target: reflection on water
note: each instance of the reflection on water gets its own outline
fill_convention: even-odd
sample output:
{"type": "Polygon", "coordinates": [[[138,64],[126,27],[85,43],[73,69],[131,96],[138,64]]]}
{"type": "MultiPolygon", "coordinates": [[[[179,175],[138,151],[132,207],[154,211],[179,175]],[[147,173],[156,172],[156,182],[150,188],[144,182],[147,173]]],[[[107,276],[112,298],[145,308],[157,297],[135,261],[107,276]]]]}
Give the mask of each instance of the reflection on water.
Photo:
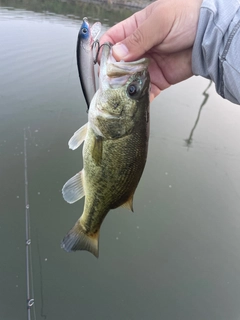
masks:
{"type": "Polygon", "coordinates": [[[239,298],[240,294],[240,221],[239,214],[240,198],[240,146],[238,142],[240,134],[240,108],[224,100],[215,93],[213,84],[210,88],[208,81],[199,77],[194,77],[163,92],[151,105],[151,130],[149,152],[146,168],[134,197],[134,214],[121,208],[110,211],[101,228],[101,254],[98,260],[86,252],[68,254],[60,248],[60,241],[65,233],[82,212],[83,202],[69,205],[62,199],[61,189],[64,183],[82,168],[81,150],[70,151],[67,143],[72,134],[87,121],[86,104],[80,87],[76,62],[76,41],[82,17],[86,15],[105,22],[103,29],[122,18],[122,10],[118,13],[99,7],[100,16],[92,5],[59,1],[2,1],[0,9],[0,210],[0,320],[22,320],[27,318],[26,300],[25,217],[23,128],[27,128],[27,150],[29,202],[31,211],[31,245],[33,281],[36,317],[54,320],[65,319],[71,320],[80,319],[120,320],[124,319],[179,320],[237,320],[240,316],[239,298]],[[182,145],[183,138],[187,136],[190,143],[194,137],[194,148],[189,152],[182,145]],[[203,90],[205,103],[203,111],[203,90]]]}
{"type": "Polygon", "coordinates": [[[1,7],[9,8],[7,10],[16,9],[23,9],[14,12],[14,18],[19,19],[19,18],[30,19],[35,19],[38,17],[36,15],[32,16],[30,12],[28,13],[26,10],[32,11],[36,13],[40,13],[42,15],[38,18],[45,19],[51,19],[52,23],[57,15],[58,22],[61,17],[62,21],[67,20],[74,23],[74,20],[79,20],[86,16],[88,17],[90,22],[97,20],[102,22],[100,23],[110,26],[114,25],[117,22],[122,20],[126,18],[137,10],[136,8],[125,7],[123,6],[111,5],[111,6],[107,3],[91,3],[91,1],[76,1],[74,2],[66,0],[67,1],[51,0],[46,1],[32,0],[1,0],[1,7]]]}
{"type": "Polygon", "coordinates": [[[209,84],[206,89],[205,89],[203,93],[204,99],[201,105],[200,106],[196,120],[192,129],[188,138],[189,139],[185,139],[185,140],[187,147],[190,147],[192,143],[193,137],[194,132],[200,119],[201,113],[203,106],[207,103],[209,96],[209,94],[207,92],[211,85],[212,85],[212,81],[210,80],[209,84]]]}

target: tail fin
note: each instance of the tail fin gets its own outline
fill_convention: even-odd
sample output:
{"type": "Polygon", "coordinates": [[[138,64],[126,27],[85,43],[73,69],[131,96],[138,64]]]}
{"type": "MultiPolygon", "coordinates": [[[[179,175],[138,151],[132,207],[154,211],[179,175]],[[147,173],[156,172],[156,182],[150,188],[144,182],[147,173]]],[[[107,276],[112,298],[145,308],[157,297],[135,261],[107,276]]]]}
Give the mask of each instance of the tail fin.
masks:
{"type": "Polygon", "coordinates": [[[94,256],[98,258],[99,254],[99,248],[98,244],[99,236],[99,231],[93,235],[87,235],[81,225],[79,221],[75,224],[75,225],[67,234],[63,239],[61,243],[61,248],[65,249],[68,252],[80,250],[85,250],[91,252],[94,256]]]}

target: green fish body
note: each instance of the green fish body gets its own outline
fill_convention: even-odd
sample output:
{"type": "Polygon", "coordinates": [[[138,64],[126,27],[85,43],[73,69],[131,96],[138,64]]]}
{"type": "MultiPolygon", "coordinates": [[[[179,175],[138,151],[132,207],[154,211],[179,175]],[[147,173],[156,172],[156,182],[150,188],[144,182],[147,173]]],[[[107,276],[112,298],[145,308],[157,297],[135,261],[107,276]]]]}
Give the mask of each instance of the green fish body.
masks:
{"type": "Polygon", "coordinates": [[[112,57],[110,44],[104,44],[102,53],[99,79],[100,87],[92,100],[89,111],[89,122],[78,130],[69,141],[70,148],[75,149],[84,141],[83,154],[83,170],[70,179],[63,187],[63,197],[67,202],[72,203],[85,196],[84,210],[80,218],[62,241],[62,247],[67,251],[86,250],[98,257],[99,251],[98,241],[100,227],[109,210],[123,206],[133,211],[132,203],[134,194],[145,166],[147,156],[149,133],[149,93],[150,81],[147,69],[149,60],[143,59],[133,62],[116,62],[112,57]]]}

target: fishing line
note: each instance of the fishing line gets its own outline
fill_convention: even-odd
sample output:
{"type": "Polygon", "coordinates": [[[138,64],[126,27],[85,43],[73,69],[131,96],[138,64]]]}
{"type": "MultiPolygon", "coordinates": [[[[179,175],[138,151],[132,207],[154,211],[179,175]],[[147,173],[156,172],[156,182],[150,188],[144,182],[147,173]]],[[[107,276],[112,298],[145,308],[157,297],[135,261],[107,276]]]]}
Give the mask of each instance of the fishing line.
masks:
{"type": "Polygon", "coordinates": [[[34,315],[35,320],[36,318],[36,312],[34,302],[33,278],[32,263],[31,243],[30,230],[30,214],[29,207],[28,186],[27,161],[27,143],[26,130],[24,127],[24,171],[25,193],[25,224],[26,240],[25,245],[26,243],[26,282],[27,314],[27,320],[31,320],[31,309],[33,309],[34,315]]]}
{"type": "Polygon", "coordinates": [[[201,113],[202,110],[204,106],[207,102],[209,97],[209,94],[207,92],[211,85],[212,85],[212,81],[211,79],[207,87],[203,92],[202,94],[204,97],[203,101],[200,106],[199,109],[198,114],[193,127],[191,130],[189,137],[186,139],[185,140],[186,143],[188,148],[191,146],[193,138],[193,135],[196,128],[200,119],[201,113]]]}

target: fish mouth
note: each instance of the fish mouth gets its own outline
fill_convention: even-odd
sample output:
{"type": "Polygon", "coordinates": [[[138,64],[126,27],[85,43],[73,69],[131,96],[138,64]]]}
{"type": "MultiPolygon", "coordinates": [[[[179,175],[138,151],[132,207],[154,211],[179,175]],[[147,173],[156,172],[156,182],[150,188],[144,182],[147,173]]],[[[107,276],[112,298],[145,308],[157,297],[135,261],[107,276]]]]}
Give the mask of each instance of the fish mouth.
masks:
{"type": "Polygon", "coordinates": [[[122,61],[116,61],[112,54],[112,49],[113,43],[107,42],[102,45],[102,53],[100,67],[100,76],[99,74],[100,82],[100,88],[105,89],[111,87],[115,88],[120,87],[126,83],[130,76],[134,74],[142,71],[147,70],[149,63],[149,58],[142,58],[136,61],[128,62],[122,61]]]}
{"type": "Polygon", "coordinates": [[[110,61],[109,62],[107,66],[107,75],[110,77],[119,77],[129,75],[129,76],[138,72],[141,72],[147,69],[149,63],[149,59],[145,58],[143,58],[139,60],[131,62],[127,62],[121,61],[117,62],[112,56],[109,58],[113,59],[112,58],[116,61],[110,61]]]}

